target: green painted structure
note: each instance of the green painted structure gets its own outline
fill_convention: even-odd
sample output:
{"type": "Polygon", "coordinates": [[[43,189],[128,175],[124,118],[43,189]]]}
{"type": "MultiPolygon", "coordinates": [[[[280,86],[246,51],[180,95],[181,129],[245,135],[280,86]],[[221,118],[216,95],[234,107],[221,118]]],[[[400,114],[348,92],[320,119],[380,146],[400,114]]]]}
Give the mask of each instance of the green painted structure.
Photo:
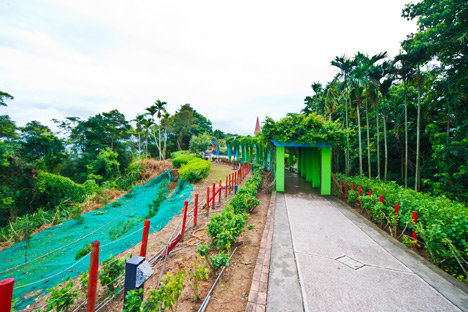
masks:
{"type": "Polygon", "coordinates": [[[277,146],[276,149],[276,191],[283,192],[284,192],[284,154],[285,147],[283,146],[277,146]]]}
{"type": "Polygon", "coordinates": [[[275,172],[276,180],[276,190],[280,192],[284,192],[285,185],[284,176],[284,169],[285,146],[292,155],[294,151],[294,147],[297,147],[297,161],[298,175],[305,177],[306,181],[312,183],[312,187],[320,188],[321,195],[331,195],[331,145],[326,143],[308,144],[301,144],[293,142],[279,142],[272,140],[273,143],[276,149],[276,168],[275,172]]]}

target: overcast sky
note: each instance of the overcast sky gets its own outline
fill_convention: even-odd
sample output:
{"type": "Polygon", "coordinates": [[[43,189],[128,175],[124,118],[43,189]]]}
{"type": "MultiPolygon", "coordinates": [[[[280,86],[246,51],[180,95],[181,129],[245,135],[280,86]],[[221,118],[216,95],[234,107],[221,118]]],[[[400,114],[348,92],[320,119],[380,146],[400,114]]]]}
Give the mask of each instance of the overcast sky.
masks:
{"type": "Polygon", "coordinates": [[[352,57],[357,51],[372,54],[387,50],[392,57],[397,54],[402,40],[416,29],[415,23],[401,18],[401,9],[411,0],[395,0],[255,1],[191,0],[187,1],[47,0],[1,0],[0,5],[0,89],[16,97],[0,114],[9,114],[19,127],[34,119],[50,126],[52,118],[61,119],[68,116],[87,117],[117,108],[131,120],[158,99],[168,102],[167,109],[171,114],[187,102],[213,122],[213,126],[227,132],[242,134],[253,134],[257,115],[262,121],[266,115],[278,120],[288,112],[300,112],[305,96],[313,94],[310,84],[316,81],[325,83],[333,78],[337,70],[330,66],[330,60],[344,53],[352,57]]]}

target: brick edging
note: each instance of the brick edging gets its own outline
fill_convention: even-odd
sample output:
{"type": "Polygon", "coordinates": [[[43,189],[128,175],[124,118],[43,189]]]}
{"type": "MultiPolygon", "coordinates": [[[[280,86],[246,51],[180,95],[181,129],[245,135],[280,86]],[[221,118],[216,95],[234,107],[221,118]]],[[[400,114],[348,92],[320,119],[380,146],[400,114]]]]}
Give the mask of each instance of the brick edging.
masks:
{"type": "Polygon", "coordinates": [[[274,190],[271,197],[264,230],[254,272],[246,309],[246,312],[266,311],[269,270],[270,268],[270,261],[272,242],[274,227],[274,218],[276,193],[274,190]]]}

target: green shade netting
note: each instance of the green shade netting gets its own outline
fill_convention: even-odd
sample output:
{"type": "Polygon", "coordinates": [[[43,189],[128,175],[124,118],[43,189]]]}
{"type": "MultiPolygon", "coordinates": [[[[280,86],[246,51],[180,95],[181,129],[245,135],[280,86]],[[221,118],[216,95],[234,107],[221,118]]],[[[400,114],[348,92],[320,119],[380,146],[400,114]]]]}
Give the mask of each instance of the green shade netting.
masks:
{"type": "MultiPolygon", "coordinates": [[[[173,181],[174,177],[171,170],[169,170],[143,185],[136,186],[120,199],[100,209],[89,213],[83,214],[81,218],[70,220],[56,226],[51,227],[35,235],[31,236],[27,250],[27,258],[30,262],[25,264],[26,242],[21,242],[5,250],[0,253],[0,280],[12,277],[15,278],[14,297],[20,299],[17,307],[22,309],[33,302],[35,297],[47,293],[47,289],[56,285],[68,277],[74,278],[89,269],[90,259],[90,254],[78,260],[75,260],[75,253],[86,245],[96,240],[100,240],[100,248],[99,261],[101,262],[134,246],[141,241],[142,237],[144,220],[147,216],[148,206],[157,197],[157,193],[160,186],[173,181]],[[112,241],[109,231],[122,226],[122,222],[130,221],[133,226],[131,230],[112,241]],[[26,299],[24,295],[33,292],[37,292],[32,296],[26,299]]],[[[183,201],[190,199],[190,191],[194,188],[189,183],[179,180],[178,186],[169,198],[162,203],[158,212],[151,220],[150,234],[159,231],[175,216],[183,211],[183,201]]]]}

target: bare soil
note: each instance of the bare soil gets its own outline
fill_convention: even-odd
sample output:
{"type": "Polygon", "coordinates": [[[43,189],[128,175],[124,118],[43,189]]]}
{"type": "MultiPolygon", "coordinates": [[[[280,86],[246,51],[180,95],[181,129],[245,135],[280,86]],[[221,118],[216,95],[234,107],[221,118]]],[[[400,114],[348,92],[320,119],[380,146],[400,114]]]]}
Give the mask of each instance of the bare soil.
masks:
{"type": "MultiPolygon", "coordinates": [[[[211,299],[206,311],[245,311],[253,274],[255,267],[270,201],[270,193],[263,182],[258,191],[257,196],[261,203],[251,214],[246,224],[245,232],[238,238],[238,242],[231,249],[238,248],[230,261],[230,266],[226,268],[211,295],[211,299]],[[250,224],[251,229],[247,229],[250,224]]],[[[197,257],[196,246],[187,245],[188,240],[192,238],[194,230],[203,228],[209,220],[206,216],[205,209],[199,207],[198,224],[193,228],[193,218],[188,218],[186,231],[183,240],[178,243],[173,252],[168,255],[167,260],[163,274],[173,274],[179,269],[188,272],[197,257]]],[[[210,270],[208,279],[200,284],[200,300],[194,300],[193,283],[186,274],[184,288],[174,311],[197,311],[216,279],[218,275],[210,270]]],[[[173,235],[179,231],[179,225],[182,219],[180,214],[169,222],[167,226],[155,233],[150,234],[149,238],[146,258],[150,259],[159,253],[173,235]]],[[[212,169],[208,177],[194,185],[192,195],[199,194],[199,202],[202,207],[206,197],[206,188],[211,187],[214,182],[218,184],[221,178],[225,184],[225,177],[234,172],[228,165],[213,162],[212,169]]],[[[163,261],[157,261],[153,268],[155,272],[144,285],[145,294],[157,286],[163,266],[163,261]]],[[[112,311],[123,311],[123,291],[99,311],[107,312],[112,311]]],[[[226,203],[233,195],[232,193],[225,199],[223,191],[221,204],[217,198],[215,209],[211,211],[210,216],[220,212],[226,203]]],[[[136,255],[140,253],[141,243],[115,257],[129,258],[131,254],[136,255]]],[[[26,311],[33,311],[44,304],[46,298],[42,297],[26,311]]],[[[98,302],[102,302],[105,296],[104,290],[98,287],[98,302]]],[[[87,307],[83,304],[77,311],[85,311],[87,307]]],[[[84,298],[81,295],[77,303],[84,303],[84,298]]],[[[198,264],[206,265],[203,260],[199,259],[198,264]]],[[[250,173],[244,181],[250,178],[250,173]]],[[[79,278],[74,278],[75,284],[79,278]]],[[[203,240],[208,241],[207,236],[203,240]]],[[[146,294],[144,300],[148,299],[146,294]]]]}

